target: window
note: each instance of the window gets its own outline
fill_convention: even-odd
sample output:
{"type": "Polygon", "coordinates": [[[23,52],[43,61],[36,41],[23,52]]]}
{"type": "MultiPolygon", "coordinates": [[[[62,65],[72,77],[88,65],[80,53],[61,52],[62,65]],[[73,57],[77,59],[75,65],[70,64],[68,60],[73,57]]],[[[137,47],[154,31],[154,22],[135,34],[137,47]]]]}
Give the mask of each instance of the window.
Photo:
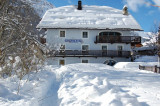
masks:
{"type": "Polygon", "coordinates": [[[98,34],[101,36],[121,36],[121,33],[117,32],[102,32],[98,34]]]}
{"type": "Polygon", "coordinates": [[[89,47],[88,45],[82,45],[82,51],[88,51],[89,47]]]}
{"type": "Polygon", "coordinates": [[[63,59],[59,60],[59,65],[65,65],[65,61],[66,60],[63,59]]]}
{"type": "Polygon", "coordinates": [[[65,50],[65,45],[61,45],[60,48],[60,50],[65,50]]]}
{"type": "Polygon", "coordinates": [[[60,55],[65,55],[65,45],[61,45],[60,48],[60,53],[59,51],[60,55]]]}
{"type": "Polygon", "coordinates": [[[82,60],[82,63],[88,63],[88,60],[82,60]]]}
{"type": "Polygon", "coordinates": [[[120,51],[122,51],[123,48],[120,44],[118,47],[117,45],[117,50],[120,51]]]}
{"type": "Polygon", "coordinates": [[[60,31],[60,37],[65,37],[65,31],[60,31]]]}
{"type": "Polygon", "coordinates": [[[82,35],[83,38],[88,38],[88,32],[83,32],[82,35]]]}
{"type": "Polygon", "coordinates": [[[101,42],[108,42],[112,43],[121,42],[121,33],[117,32],[102,32],[100,33],[99,34],[99,38],[101,42]]]}
{"type": "Polygon", "coordinates": [[[107,50],[107,46],[105,45],[103,45],[102,48],[103,51],[107,50]]]}
{"type": "Polygon", "coordinates": [[[89,46],[87,45],[82,45],[82,55],[88,55],[89,54],[89,50],[88,52],[89,49],[89,46]]]}

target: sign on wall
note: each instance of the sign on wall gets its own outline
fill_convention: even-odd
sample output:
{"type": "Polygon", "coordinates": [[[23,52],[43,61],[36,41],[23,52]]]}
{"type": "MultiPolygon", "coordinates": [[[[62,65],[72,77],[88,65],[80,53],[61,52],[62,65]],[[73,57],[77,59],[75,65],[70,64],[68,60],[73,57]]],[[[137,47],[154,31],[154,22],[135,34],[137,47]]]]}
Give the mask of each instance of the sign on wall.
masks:
{"type": "Polygon", "coordinates": [[[82,43],[82,39],[65,39],[65,42],[74,43],[80,43],[78,42],[82,43]]]}

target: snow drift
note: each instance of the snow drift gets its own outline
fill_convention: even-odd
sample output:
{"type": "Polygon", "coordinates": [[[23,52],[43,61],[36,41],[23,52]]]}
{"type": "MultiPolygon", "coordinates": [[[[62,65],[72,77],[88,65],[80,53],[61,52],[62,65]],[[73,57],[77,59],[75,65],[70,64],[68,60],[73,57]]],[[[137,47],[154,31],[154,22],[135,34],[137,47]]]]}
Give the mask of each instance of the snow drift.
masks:
{"type": "MultiPolygon", "coordinates": [[[[141,106],[145,105],[145,106],[149,105],[156,106],[160,103],[160,98],[159,85],[160,75],[150,72],[149,73],[143,70],[138,70],[134,64],[130,69],[127,65],[125,66],[129,68],[118,68],[118,64],[116,68],[102,64],[79,64],[73,64],[60,67],[54,66],[46,66],[42,69],[40,69],[38,73],[32,73],[28,76],[24,77],[20,82],[20,91],[17,96],[17,87],[20,81],[14,76],[10,78],[0,80],[0,105],[3,106],[22,106],[20,105],[29,106],[87,106],[141,106]]],[[[123,63],[118,63],[121,64],[123,63]]]]}

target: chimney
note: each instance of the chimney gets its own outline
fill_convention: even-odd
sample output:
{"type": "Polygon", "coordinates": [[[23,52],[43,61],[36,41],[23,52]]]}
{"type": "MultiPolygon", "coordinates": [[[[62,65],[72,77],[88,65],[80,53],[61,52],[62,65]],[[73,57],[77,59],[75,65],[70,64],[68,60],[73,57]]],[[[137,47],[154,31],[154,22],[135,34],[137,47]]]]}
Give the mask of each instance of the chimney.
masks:
{"type": "Polygon", "coordinates": [[[78,8],[76,9],[81,10],[82,10],[82,4],[81,0],[79,0],[78,3],[78,8]]]}
{"type": "Polygon", "coordinates": [[[129,7],[125,6],[123,8],[123,15],[129,15],[128,12],[128,8],[129,7]]]}

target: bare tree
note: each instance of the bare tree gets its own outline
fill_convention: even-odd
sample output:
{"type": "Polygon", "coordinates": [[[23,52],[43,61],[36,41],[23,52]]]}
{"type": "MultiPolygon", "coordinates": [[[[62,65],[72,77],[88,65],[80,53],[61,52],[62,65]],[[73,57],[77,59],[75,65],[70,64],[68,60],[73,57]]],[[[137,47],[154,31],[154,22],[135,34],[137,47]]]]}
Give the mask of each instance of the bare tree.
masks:
{"type": "Polygon", "coordinates": [[[158,34],[159,26],[158,22],[156,22],[153,27],[151,32],[148,34],[147,34],[150,40],[149,41],[147,44],[148,46],[154,48],[155,49],[155,53],[156,55],[158,48],[157,50],[158,46],[158,34]]]}
{"type": "Polygon", "coordinates": [[[45,60],[40,44],[30,33],[25,30],[25,26],[23,22],[23,18],[20,16],[14,13],[14,11],[11,11],[14,7],[11,5],[9,0],[0,0],[0,14],[3,14],[1,15],[0,16],[0,74],[3,78],[6,74],[7,75],[11,76],[13,72],[14,73],[21,79],[27,74],[32,71],[34,71],[37,69],[38,65],[43,64],[44,58],[45,60]]]}

